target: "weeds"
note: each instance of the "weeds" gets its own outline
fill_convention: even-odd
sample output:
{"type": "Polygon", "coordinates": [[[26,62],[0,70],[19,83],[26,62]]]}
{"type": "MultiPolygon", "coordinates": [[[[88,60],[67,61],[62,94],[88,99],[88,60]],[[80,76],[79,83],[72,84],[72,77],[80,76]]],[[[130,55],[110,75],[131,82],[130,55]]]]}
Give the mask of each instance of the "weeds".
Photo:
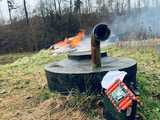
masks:
{"type": "MultiPolygon", "coordinates": [[[[44,65],[50,62],[58,61],[66,58],[66,55],[59,55],[54,57],[48,54],[48,51],[44,50],[30,56],[21,58],[12,63],[0,66],[0,94],[0,101],[3,101],[0,104],[0,119],[10,119],[9,113],[8,108],[12,108],[14,112],[17,110],[25,112],[29,111],[33,111],[38,109],[40,104],[49,100],[52,99],[51,106],[47,112],[48,117],[48,113],[53,119],[65,119],[69,118],[74,117],[81,119],[91,120],[98,119],[103,119],[98,110],[96,103],[98,97],[94,95],[87,93],[80,93],[77,91],[73,91],[67,96],[61,95],[55,92],[49,92],[47,85],[44,69],[44,65]],[[31,102],[34,101],[34,106],[37,108],[29,107],[27,102],[31,102]],[[3,117],[6,113],[9,117],[3,117]],[[4,102],[8,107],[3,106],[4,102]]],[[[160,71],[159,73],[160,65],[160,55],[158,55],[154,49],[148,49],[144,52],[141,50],[124,48],[120,48],[113,46],[103,50],[107,51],[109,56],[118,57],[126,57],[131,58],[136,60],[138,64],[137,81],[138,81],[141,98],[142,103],[143,101],[143,106],[138,109],[138,111],[144,119],[149,120],[160,120],[160,71]]]]}

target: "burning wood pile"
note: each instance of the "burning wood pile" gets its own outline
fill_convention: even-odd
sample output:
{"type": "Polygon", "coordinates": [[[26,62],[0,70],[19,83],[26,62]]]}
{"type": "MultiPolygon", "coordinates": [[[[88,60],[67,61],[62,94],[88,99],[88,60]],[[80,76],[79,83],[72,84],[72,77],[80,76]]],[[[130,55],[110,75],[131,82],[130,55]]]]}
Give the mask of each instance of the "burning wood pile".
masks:
{"type": "Polygon", "coordinates": [[[50,51],[51,49],[51,54],[54,55],[55,55],[63,53],[69,53],[77,50],[77,48],[82,40],[83,40],[85,34],[84,30],[82,30],[78,33],[77,34],[77,35],[73,37],[66,38],[63,40],[57,43],[56,43],[49,48],[50,51]]]}

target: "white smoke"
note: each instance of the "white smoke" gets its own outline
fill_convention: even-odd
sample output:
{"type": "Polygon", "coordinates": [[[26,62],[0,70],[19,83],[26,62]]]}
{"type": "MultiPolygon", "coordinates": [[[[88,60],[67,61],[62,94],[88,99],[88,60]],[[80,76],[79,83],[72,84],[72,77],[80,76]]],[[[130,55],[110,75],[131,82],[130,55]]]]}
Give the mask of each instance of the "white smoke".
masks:
{"type": "MultiPolygon", "coordinates": [[[[76,49],[79,51],[90,51],[91,49],[91,37],[88,35],[87,34],[81,42],[76,49]]],[[[101,42],[101,48],[107,47],[108,46],[114,44],[114,43],[119,41],[119,39],[116,35],[112,34],[111,34],[109,38],[106,40],[101,42]]]]}
{"type": "Polygon", "coordinates": [[[134,39],[135,38],[140,37],[140,34],[143,34],[143,37],[160,37],[160,8],[150,7],[152,8],[142,8],[140,12],[139,13],[132,11],[131,15],[129,16],[122,16],[116,17],[114,22],[113,23],[111,27],[114,33],[116,33],[119,37],[127,35],[134,39]]]}

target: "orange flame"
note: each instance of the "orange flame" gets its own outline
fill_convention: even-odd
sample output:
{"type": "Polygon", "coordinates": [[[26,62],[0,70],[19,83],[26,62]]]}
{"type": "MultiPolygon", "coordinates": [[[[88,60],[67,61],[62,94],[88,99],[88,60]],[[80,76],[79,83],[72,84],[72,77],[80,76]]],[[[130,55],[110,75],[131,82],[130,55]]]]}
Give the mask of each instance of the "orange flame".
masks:
{"type": "Polygon", "coordinates": [[[80,31],[75,37],[68,38],[68,43],[69,43],[71,48],[76,48],[80,43],[84,36],[84,31],[80,31]]]}
{"type": "Polygon", "coordinates": [[[58,42],[59,43],[54,44],[54,48],[56,49],[61,48],[66,48],[68,46],[72,48],[76,48],[80,43],[82,39],[83,39],[85,34],[84,30],[81,30],[76,36],[68,38],[66,38],[62,41],[58,42]]]}

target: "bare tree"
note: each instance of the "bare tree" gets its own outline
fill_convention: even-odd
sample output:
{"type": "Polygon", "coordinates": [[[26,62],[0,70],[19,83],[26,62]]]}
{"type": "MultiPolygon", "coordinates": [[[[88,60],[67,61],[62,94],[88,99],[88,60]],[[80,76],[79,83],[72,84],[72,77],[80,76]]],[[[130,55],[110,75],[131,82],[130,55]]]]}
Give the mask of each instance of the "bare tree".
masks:
{"type": "Polygon", "coordinates": [[[57,11],[57,7],[56,0],[54,0],[54,7],[55,11],[57,11]]]}
{"type": "Polygon", "coordinates": [[[101,11],[103,8],[102,9],[103,5],[103,0],[96,0],[96,2],[98,6],[97,10],[99,13],[103,13],[101,11]]]}
{"type": "Polygon", "coordinates": [[[62,0],[57,0],[58,4],[58,8],[60,16],[62,13],[62,7],[61,9],[62,0]]]}
{"type": "Polygon", "coordinates": [[[88,3],[89,13],[93,12],[92,11],[92,4],[91,0],[88,0],[88,3]]]}
{"type": "Polygon", "coordinates": [[[44,24],[46,20],[45,19],[45,5],[43,1],[44,0],[40,0],[40,8],[39,9],[41,10],[39,10],[42,17],[44,24]]]}
{"type": "Polygon", "coordinates": [[[116,2],[115,11],[117,15],[120,13],[120,4],[119,0],[116,0],[116,2]]]}
{"type": "Polygon", "coordinates": [[[113,11],[113,0],[108,0],[108,8],[109,8],[112,13],[113,11]]]}
{"type": "Polygon", "coordinates": [[[73,5],[73,4],[72,0],[70,0],[70,13],[72,13],[73,5]]]}
{"type": "Polygon", "coordinates": [[[138,0],[138,7],[140,13],[141,11],[141,0],[138,0]]]}
{"type": "MultiPolygon", "coordinates": [[[[3,25],[5,21],[4,20],[1,8],[0,9],[0,26],[2,23],[3,25]]],[[[0,0],[1,3],[2,0],[0,0]]]]}
{"type": "Polygon", "coordinates": [[[101,0],[96,0],[96,2],[98,6],[98,8],[102,8],[101,7],[103,3],[103,1],[101,0]]]}
{"type": "Polygon", "coordinates": [[[84,3],[80,0],[75,0],[74,3],[74,11],[77,13],[81,13],[81,5],[84,3]]]}
{"type": "Polygon", "coordinates": [[[3,17],[2,10],[0,8],[0,25],[2,25],[6,22],[5,21],[3,17]]]}
{"type": "Polygon", "coordinates": [[[92,11],[92,4],[91,0],[85,0],[85,5],[83,9],[84,9],[84,13],[91,13],[92,11]]]}
{"type": "Polygon", "coordinates": [[[131,9],[131,0],[128,0],[128,15],[130,15],[131,9]]]}
{"type": "Polygon", "coordinates": [[[29,20],[27,7],[26,4],[26,0],[23,0],[24,8],[25,15],[26,19],[26,23],[29,24],[29,20]]]}
{"type": "Polygon", "coordinates": [[[11,25],[12,23],[12,13],[11,13],[13,9],[16,9],[14,3],[14,1],[12,0],[7,0],[7,2],[9,14],[11,25]]]}

